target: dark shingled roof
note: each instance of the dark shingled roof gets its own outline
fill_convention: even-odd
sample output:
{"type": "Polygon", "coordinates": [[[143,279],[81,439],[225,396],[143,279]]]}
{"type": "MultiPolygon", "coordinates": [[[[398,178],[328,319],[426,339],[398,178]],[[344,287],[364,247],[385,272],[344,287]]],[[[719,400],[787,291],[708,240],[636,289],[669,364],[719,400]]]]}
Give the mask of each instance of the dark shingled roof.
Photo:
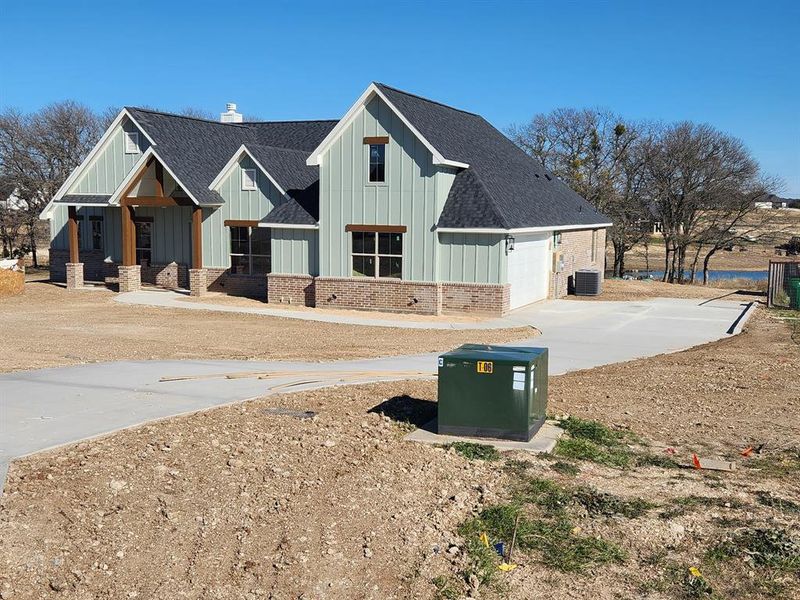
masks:
{"type": "Polygon", "coordinates": [[[181,182],[186,190],[202,205],[218,205],[224,202],[220,194],[207,188],[242,144],[258,146],[263,145],[272,146],[276,149],[291,149],[307,153],[318,145],[333,127],[337,121],[250,122],[240,123],[224,123],[135,108],[127,108],[132,117],[155,143],[154,149],[181,182]]]}
{"type": "Polygon", "coordinates": [[[584,199],[523,151],[481,116],[450,107],[376,82],[383,94],[446,159],[469,164],[471,168],[459,171],[449,194],[437,227],[468,228],[500,228],[505,229],[598,224],[607,223],[611,220],[600,213],[584,199]]]}
{"type": "Polygon", "coordinates": [[[293,198],[288,198],[285,202],[277,206],[261,220],[265,223],[304,225],[315,225],[317,222],[317,215],[312,215],[308,209],[312,209],[312,206],[303,207],[298,201],[293,198]]]}
{"type": "Polygon", "coordinates": [[[54,203],[69,204],[108,204],[111,197],[111,195],[86,194],[72,194],[68,195],[64,195],[54,203]]]}

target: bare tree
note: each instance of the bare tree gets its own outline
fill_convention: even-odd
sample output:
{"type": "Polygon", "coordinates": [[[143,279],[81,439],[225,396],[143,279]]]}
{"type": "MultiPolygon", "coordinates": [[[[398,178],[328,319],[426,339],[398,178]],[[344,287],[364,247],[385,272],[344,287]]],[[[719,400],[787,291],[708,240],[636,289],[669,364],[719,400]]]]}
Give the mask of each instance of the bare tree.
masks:
{"type": "Polygon", "coordinates": [[[508,132],[512,140],[615,222],[607,237],[614,247],[614,273],[620,277],[624,272],[624,255],[648,234],[645,224],[648,220],[647,168],[652,125],[628,122],[610,111],[587,109],[558,109],[548,114],[535,116],[528,124],[511,127],[508,132]]]}
{"type": "Polygon", "coordinates": [[[699,242],[708,230],[707,221],[709,214],[723,206],[727,198],[734,198],[749,188],[758,176],[758,165],[740,140],[723,133],[708,125],[698,125],[688,122],[681,122],[667,127],[663,132],[648,163],[649,176],[655,207],[662,224],[665,247],[665,281],[682,283],[686,280],[687,253],[692,245],[699,242]]]}
{"type": "Polygon", "coordinates": [[[44,206],[55,194],[69,175],[80,163],[98,140],[101,130],[99,120],[88,107],[72,101],[66,101],[47,106],[32,115],[9,109],[0,114],[0,169],[4,177],[13,182],[17,195],[24,205],[25,224],[34,266],[38,266],[36,236],[36,227],[40,213],[44,206]]]}

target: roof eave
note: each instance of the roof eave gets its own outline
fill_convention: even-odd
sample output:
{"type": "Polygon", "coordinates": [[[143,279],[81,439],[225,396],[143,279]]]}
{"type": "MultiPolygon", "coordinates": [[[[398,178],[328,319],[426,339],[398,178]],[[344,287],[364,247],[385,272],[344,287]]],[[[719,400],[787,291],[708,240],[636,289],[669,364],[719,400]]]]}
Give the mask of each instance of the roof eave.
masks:
{"type": "Polygon", "coordinates": [[[296,229],[319,230],[319,224],[299,224],[281,223],[259,222],[258,227],[270,228],[279,229],[296,229]]]}
{"type": "Polygon", "coordinates": [[[600,229],[610,227],[614,224],[610,223],[584,224],[579,224],[556,226],[547,226],[516,228],[510,228],[506,229],[498,228],[469,228],[447,227],[437,227],[436,231],[442,233],[458,233],[481,234],[508,234],[508,235],[554,231],[562,231],[592,229],[600,229]]]}

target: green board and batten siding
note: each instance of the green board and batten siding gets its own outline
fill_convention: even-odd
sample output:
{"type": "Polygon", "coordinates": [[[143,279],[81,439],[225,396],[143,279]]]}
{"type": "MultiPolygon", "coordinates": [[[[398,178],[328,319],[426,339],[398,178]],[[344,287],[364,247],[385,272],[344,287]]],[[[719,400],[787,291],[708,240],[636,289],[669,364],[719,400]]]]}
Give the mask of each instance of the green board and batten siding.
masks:
{"type": "MultiPolygon", "coordinates": [[[[230,264],[230,229],[223,224],[227,220],[248,220],[261,221],[274,207],[286,201],[269,179],[252,161],[249,157],[245,156],[235,165],[230,174],[223,182],[218,191],[226,203],[214,210],[203,209],[203,262],[205,267],[229,268],[230,264]],[[256,169],[256,190],[242,190],[242,173],[243,169],[256,169]]],[[[272,272],[291,274],[317,274],[318,251],[316,230],[272,230],[272,272]]]]}
{"type": "Polygon", "coordinates": [[[403,278],[422,281],[436,281],[436,236],[432,229],[438,216],[437,204],[441,201],[441,191],[437,196],[437,182],[444,186],[439,168],[432,163],[432,155],[393,111],[377,98],[373,98],[326,152],[320,166],[320,246],[325,250],[321,258],[320,271],[322,276],[351,277],[350,252],[350,235],[345,232],[347,224],[404,225],[408,228],[404,237],[403,278]],[[367,182],[368,146],[364,144],[364,137],[389,136],[386,152],[386,183],[367,182]]]}
{"type": "Polygon", "coordinates": [[[347,224],[382,225],[406,225],[407,231],[404,237],[403,279],[421,281],[460,281],[486,283],[504,283],[506,278],[506,258],[501,236],[438,234],[434,230],[456,173],[454,169],[433,164],[431,153],[392,110],[376,96],[364,107],[323,156],[320,167],[320,247],[324,249],[320,261],[320,274],[324,276],[351,277],[350,254],[351,236],[344,231],[347,224]],[[378,184],[367,182],[368,146],[364,144],[364,137],[389,136],[386,152],[386,183],[378,184]]]}
{"type": "Polygon", "coordinates": [[[109,139],[105,148],[95,159],[83,175],[70,189],[67,193],[74,194],[112,194],[140,158],[142,154],[150,145],[146,137],[128,119],[124,120],[109,139]],[[124,132],[138,132],[139,153],[126,153],[124,132]]]}
{"type": "Polygon", "coordinates": [[[506,243],[503,235],[483,234],[439,233],[440,246],[439,253],[439,272],[441,281],[449,281],[473,283],[507,283],[507,258],[505,252],[506,243]]]}
{"type": "Polygon", "coordinates": [[[318,260],[319,256],[318,239],[318,231],[311,229],[272,229],[271,246],[272,250],[271,269],[272,273],[291,274],[309,274],[315,276],[319,274],[318,260]]]}
{"type": "Polygon", "coordinates": [[[228,268],[230,264],[230,230],[223,224],[227,220],[261,220],[279,203],[283,200],[281,194],[263,173],[255,165],[250,158],[245,156],[233,168],[218,190],[225,203],[217,209],[203,209],[203,265],[207,267],[228,268]],[[243,169],[256,169],[256,190],[242,190],[242,173],[243,169]]]}
{"type": "MultiPolygon", "coordinates": [[[[149,146],[148,140],[131,121],[125,118],[108,139],[106,145],[94,159],[85,172],[67,191],[71,194],[112,194],[132,169],[143,153],[149,146]],[[125,153],[125,145],[124,132],[139,132],[139,153],[125,153]]],[[[109,257],[115,261],[121,260],[120,251],[120,217],[118,208],[80,207],[77,214],[83,216],[79,223],[82,250],[91,250],[91,231],[89,221],[90,216],[103,216],[103,225],[104,247],[109,257]]],[[[55,205],[52,209],[52,217],[50,221],[52,248],[65,250],[69,248],[67,231],[68,207],[63,205],[55,205]]]]}

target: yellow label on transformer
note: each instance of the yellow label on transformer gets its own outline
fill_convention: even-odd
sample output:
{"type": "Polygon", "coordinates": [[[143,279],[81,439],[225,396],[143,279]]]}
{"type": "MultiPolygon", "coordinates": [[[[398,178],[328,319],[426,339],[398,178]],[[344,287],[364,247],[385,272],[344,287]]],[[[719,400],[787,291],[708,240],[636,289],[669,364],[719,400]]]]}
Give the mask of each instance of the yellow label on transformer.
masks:
{"type": "Polygon", "coordinates": [[[489,361],[477,361],[477,373],[489,374],[493,373],[493,362],[489,361]]]}

